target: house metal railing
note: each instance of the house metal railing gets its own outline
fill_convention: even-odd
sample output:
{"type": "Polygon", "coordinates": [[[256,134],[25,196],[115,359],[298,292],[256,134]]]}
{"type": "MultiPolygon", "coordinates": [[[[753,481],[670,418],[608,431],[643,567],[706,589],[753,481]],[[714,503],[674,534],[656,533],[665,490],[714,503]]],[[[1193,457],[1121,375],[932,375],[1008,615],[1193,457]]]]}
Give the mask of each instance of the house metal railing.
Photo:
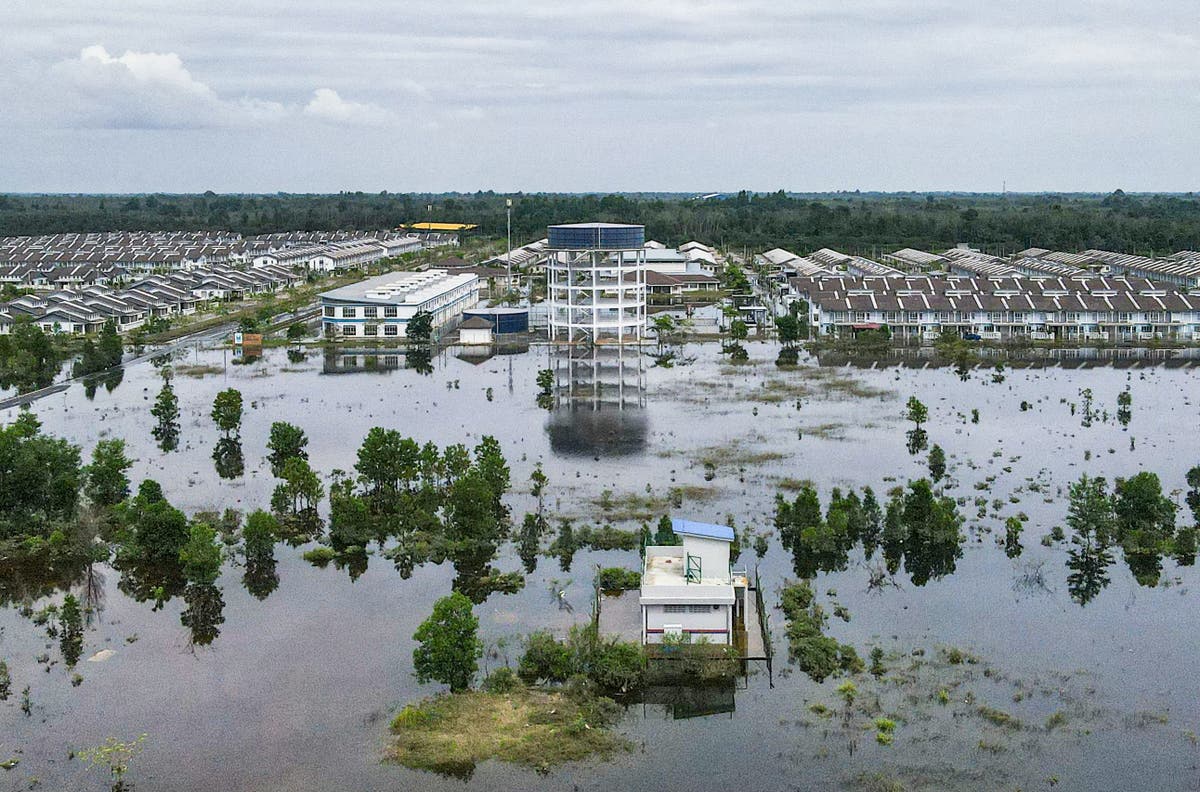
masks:
{"type": "Polygon", "coordinates": [[[702,580],[701,561],[700,557],[687,553],[686,558],[685,578],[687,583],[694,583],[699,584],[702,580]]]}

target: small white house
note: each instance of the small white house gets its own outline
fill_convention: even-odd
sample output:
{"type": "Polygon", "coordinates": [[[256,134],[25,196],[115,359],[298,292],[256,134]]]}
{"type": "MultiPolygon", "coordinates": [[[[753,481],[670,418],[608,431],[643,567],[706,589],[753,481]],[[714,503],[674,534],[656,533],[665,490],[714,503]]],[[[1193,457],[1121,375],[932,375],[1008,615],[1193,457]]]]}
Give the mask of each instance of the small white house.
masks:
{"type": "Polygon", "coordinates": [[[659,644],[669,640],[691,643],[732,644],[736,620],[742,617],[748,583],[745,571],[733,569],[730,562],[730,545],[735,539],[733,528],[672,518],[672,528],[683,544],[670,546],[646,546],[640,597],[643,644],[659,644]]]}
{"type": "Polygon", "coordinates": [[[459,327],[459,342],[464,345],[490,345],[493,340],[493,330],[492,323],[481,317],[475,316],[465,320],[459,327]]]}

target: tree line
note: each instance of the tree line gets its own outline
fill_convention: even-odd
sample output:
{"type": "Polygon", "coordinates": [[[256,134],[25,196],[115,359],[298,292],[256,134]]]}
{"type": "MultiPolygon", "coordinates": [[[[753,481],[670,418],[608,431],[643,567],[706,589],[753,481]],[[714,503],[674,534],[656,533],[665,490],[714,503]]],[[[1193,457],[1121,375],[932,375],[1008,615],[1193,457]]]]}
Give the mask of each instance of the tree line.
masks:
{"type": "Polygon", "coordinates": [[[907,246],[937,250],[966,240],[993,252],[1010,253],[1031,246],[1070,250],[1097,248],[1145,254],[1200,248],[1200,198],[1194,194],[1127,194],[1118,189],[1110,194],[1056,194],[856,193],[804,194],[740,192],[704,201],[678,195],[584,194],[500,194],[489,191],[464,194],[343,193],[334,195],[77,195],[0,195],[0,235],[137,230],[230,230],[246,235],[287,231],[378,230],[430,219],[475,224],[479,235],[500,240],[506,233],[505,199],[514,197],[513,238],[519,244],[543,237],[548,224],[596,220],[644,224],[650,237],[671,245],[695,240],[732,249],[745,248],[754,251],[780,246],[802,252],[826,246],[864,255],[907,246]]]}

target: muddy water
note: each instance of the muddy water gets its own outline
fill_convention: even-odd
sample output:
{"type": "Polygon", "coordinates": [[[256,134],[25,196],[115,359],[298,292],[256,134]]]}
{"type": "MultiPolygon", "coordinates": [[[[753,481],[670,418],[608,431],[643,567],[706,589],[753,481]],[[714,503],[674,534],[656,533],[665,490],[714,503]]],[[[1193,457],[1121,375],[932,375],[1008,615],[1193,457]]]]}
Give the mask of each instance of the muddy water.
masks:
{"type": "MultiPolygon", "coordinates": [[[[750,344],[751,365],[726,367],[712,345],[688,347],[688,364],[664,369],[637,355],[569,361],[543,347],[493,357],[445,351],[426,377],[385,356],[290,361],[283,349],[245,366],[221,350],[190,350],[176,356],[176,387],[183,411],[181,448],[164,455],[153,444],[149,408],[160,383],[151,365],[135,366],[112,392],[75,387],[37,403],[45,428],[90,449],[102,437],[124,437],[137,460],[132,478],[156,477],[173,503],[186,510],[265,507],[274,483],[263,461],[269,424],[284,419],[306,428],[312,464],[323,473],[352,469],[358,445],[370,426],[391,426],[423,442],[472,444],[484,433],[501,440],[520,490],[538,460],[550,476],[550,511],[606,523],[630,494],[663,496],[671,486],[702,487],[676,511],[700,519],[734,521],[771,537],[765,558],[745,549],[742,562],[760,569],[770,603],[793,566],[770,529],[773,493],[785,479],[812,479],[820,488],[872,486],[878,494],[925,470],[905,449],[903,402],[915,394],[930,407],[929,439],[946,449],[970,537],[953,573],[918,587],[900,570],[887,586],[868,588],[872,562],[855,553],[846,571],[820,574],[815,586],[827,611],[844,604],[852,620],[831,619],[828,632],[863,654],[880,645],[892,672],[884,682],[859,679],[860,694],[898,721],[894,745],[881,747],[856,715],[850,728],[808,710],[817,701],[837,710],[836,679],[819,684],[787,668],[780,613],[772,613],[777,651],[774,678],[755,670],[728,701],[721,693],[690,711],[709,715],[680,719],[656,704],[633,706],[620,727],[639,748],[607,764],[570,766],[543,777],[496,763],[481,765],[467,786],[480,789],[679,789],[751,784],[760,789],[828,789],[867,773],[883,773],[913,788],[1056,788],[1192,789],[1200,778],[1193,735],[1200,727],[1195,569],[1165,560],[1158,586],[1138,585],[1118,553],[1107,586],[1084,607],[1067,589],[1067,542],[1039,543],[1065,516],[1065,486],[1084,472],[1111,478],[1153,469],[1169,490],[1183,488],[1186,469],[1200,461],[1195,371],[1165,367],[1010,370],[998,385],[983,371],[962,383],[949,369],[817,367],[803,356],[798,370],[776,370],[773,346],[750,344]],[[242,433],[247,472],[234,482],[217,478],[211,456],[216,434],[207,413],[216,392],[239,387],[247,404],[242,433]],[[1011,560],[995,542],[1005,516],[1027,514],[1023,555],[1011,560]],[[1069,408],[1084,387],[1110,416],[1085,429],[1069,408]],[[556,405],[550,412],[535,405],[536,371],[556,370],[556,405]],[[1023,729],[1004,728],[978,716],[985,704],[1020,719],[1023,729]],[[1130,387],[1133,419],[1126,430],[1115,419],[1117,393],[1130,387]],[[949,665],[938,646],[970,652],[978,662],[949,665]],[[1068,724],[1048,732],[1044,722],[1061,709],[1068,724]],[[606,489],[616,505],[607,515],[596,502],[606,489]],[[987,497],[987,517],[977,519],[973,500],[987,497]]],[[[12,606],[0,612],[0,649],[13,675],[13,696],[0,707],[0,752],[22,760],[5,778],[17,788],[36,775],[45,788],[102,789],[104,779],[66,757],[72,749],[149,733],[131,776],[142,790],[462,789],[462,782],[379,764],[389,713],[397,704],[433,691],[411,677],[412,633],[455,576],[449,565],[420,567],[405,581],[386,559],[373,557],[361,577],[305,564],[298,549],[280,545],[277,589],[260,601],[242,587],[242,570],[230,563],[217,583],[223,603],[212,644],[195,647],[180,617],[188,603],[176,596],[156,611],[118,591],[119,572],[99,566],[102,610],[85,637],[84,657],[106,647],[116,653],[102,663],[80,662],[78,688],[59,661],[46,673],[38,655],[59,659],[57,646],[12,606]],[[31,687],[32,716],[21,713],[19,691],[31,687]]],[[[496,663],[517,656],[516,637],[539,625],[560,630],[586,617],[595,564],[635,566],[637,553],[579,553],[569,571],[545,557],[518,595],[494,595],[476,609],[496,663]]],[[[521,568],[508,547],[496,564],[504,572],[521,568]]],[[[517,516],[531,505],[527,493],[510,498],[517,516]]]]}

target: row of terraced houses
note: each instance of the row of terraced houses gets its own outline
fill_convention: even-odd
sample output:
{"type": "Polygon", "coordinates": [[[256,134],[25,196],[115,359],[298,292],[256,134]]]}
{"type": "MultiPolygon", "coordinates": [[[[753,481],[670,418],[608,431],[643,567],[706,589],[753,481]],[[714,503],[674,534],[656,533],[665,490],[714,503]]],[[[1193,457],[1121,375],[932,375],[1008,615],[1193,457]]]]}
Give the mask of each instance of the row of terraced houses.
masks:
{"type": "Polygon", "coordinates": [[[907,249],[882,256],[884,263],[823,249],[803,258],[777,248],[761,255],[758,260],[778,283],[785,301],[801,298],[807,302],[809,324],[821,334],[839,336],[886,327],[899,339],[933,340],[946,331],[987,340],[1009,339],[1095,341],[1200,340],[1200,253],[1186,250],[1161,259],[1094,250],[1067,254],[1033,247],[1006,259],[967,248],[955,248],[939,254],[907,249]]]}

